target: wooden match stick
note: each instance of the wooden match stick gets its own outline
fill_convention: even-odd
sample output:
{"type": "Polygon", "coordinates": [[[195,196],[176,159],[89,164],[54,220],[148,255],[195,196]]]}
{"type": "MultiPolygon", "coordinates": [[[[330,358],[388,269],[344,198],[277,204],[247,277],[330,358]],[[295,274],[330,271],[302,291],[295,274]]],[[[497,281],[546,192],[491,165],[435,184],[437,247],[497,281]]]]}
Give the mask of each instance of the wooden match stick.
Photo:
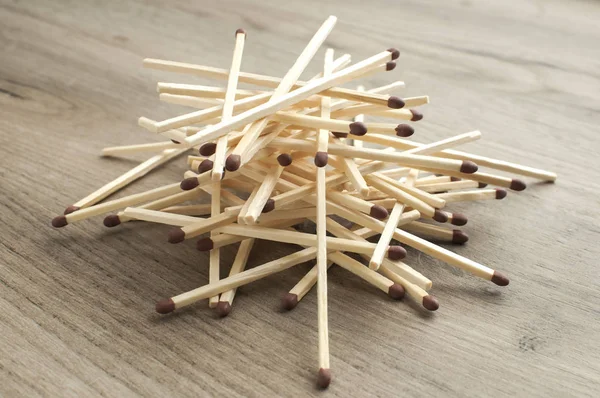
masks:
{"type": "Polygon", "coordinates": [[[119,156],[130,155],[143,152],[162,151],[169,149],[176,149],[181,148],[181,146],[171,141],[166,142],[161,142],[145,144],[129,145],[123,146],[109,147],[102,149],[102,156],[119,156]]]}
{"type": "MultiPolygon", "coordinates": [[[[234,102],[236,97],[238,81],[240,70],[246,35],[243,29],[236,30],[236,36],[232,62],[228,78],[227,86],[221,119],[222,121],[226,121],[232,118],[234,102]]],[[[225,165],[225,160],[228,143],[228,136],[222,136],[217,140],[212,173],[212,181],[219,181],[222,179],[225,165]]]]}
{"type": "MultiPolygon", "coordinates": [[[[226,98],[227,89],[225,88],[209,86],[185,84],[159,82],[157,85],[157,91],[162,94],[163,93],[175,95],[181,95],[208,98],[222,99],[226,98]]],[[[258,95],[264,93],[263,91],[238,89],[236,87],[232,94],[234,98],[245,98],[258,95]]],[[[238,36],[245,36],[245,33],[236,34],[236,41],[238,36]]]]}
{"type": "Polygon", "coordinates": [[[430,311],[435,311],[439,308],[439,304],[436,298],[428,293],[428,292],[417,285],[412,283],[396,273],[390,268],[382,266],[380,272],[396,283],[400,285],[405,289],[406,293],[418,303],[419,303],[425,308],[430,311]]]}
{"type": "Polygon", "coordinates": [[[160,93],[159,96],[159,100],[168,103],[190,107],[198,109],[204,109],[218,105],[222,105],[223,100],[219,99],[209,98],[201,98],[192,96],[171,94],[165,93],[160,93]]]}
{"type": "Polygon", "coordinates": [[[419,189],[424,192],[433,193],[438,193],[450,191],[457,190],[472,188],[483,188],[488,184],[481,183],[476,181],[468,180],[460,180],[458,181],[452,181],[444,183],[430,184],[419,186],[419,189]]]}
{"type": "MultiPolygon", "coordinates": [[[[323,167],[327,165],[328,161],[328,156],[327,151],[329,140],[330,130],[322,128],[318,130],[316,152],[314,162],[317,167],[323,167]]],[[[333,57],[334,53],[332,48],[328,48],[325,54],[325,58],[323,76],[328,78],[332,72],[333,57]]],[[[330,115],[331,100],[330,97],[321,97],[321,118],[325,119],[329,119],[330,115]]],[[[325,178],[324,173],[322,178],[325,178]]]]}
{"type": "MultiPolygon", "coordinates": [[[[424,177],[420,178],[416,181],[415,182],[415,187],[420,187],[425,185],[446,183],[454,181],[451,177],[447,176],[436,176],[435,174],[431,174],[431,175],[424,177]]],[[[391,170],[389,170],[381,172],[392,178],[396,178],[394,176],[390,176],[387,172],[391,170]]]]}
{"type": "MultiPolygon", "coordinates": [[[[244,239],[239,247],[235,258],[230,270],[229,276],[232,276],[244,271],[251,251],[254,244],[255,239],[244,239]]],[[[237,290],[233,288],[222,293],[219,302],[216,307],[217,312],[221,317],[225,317],[230,313],[232,304],[237,290]]]]}
{"type": "Polygon", "coordinates": [[[95,204],[112,194],[118,191],[132,182],[142,177],[155,168],[180,155],[188,150],[184,149],[170,149],[164,150],[161,154],[156,155],[137,166],[110,182],[100,188],[67,208],[63,214],[68,214],[86,208],[95,204]]]}
{"type": "MultiPolygon", "coordinates": [[[[210,251],[209,256],[209,283],[216,283],[220,278],[220,249],[217,248],[210,251]]],[[[220,180],[215,183],[211,193],[211,218],[217,218],[221,213],[221,183],[220,180]]],[[[216,295],[209,298],[209,308],[216,308],[219,302],[219,295],[216,295]]],[[[211,231],[210,235],[213,236],[218,235],[217,231],[211,231]]],[[[194,225],[193,223],[188,225],[194,225]]]]}
{"type": "Polygon", "coordinates": [[[466,243],[469,239],[467,234],[460,230],[456,229],[450,229],[420,222],[414,222],[401,227],[407,231],[428,238],[434,241],[461,244],[466,243]]]}
{"type": "Polygon", "coordinates": [[[175,214],[159,211],[139,208],[131,207],[127,207],[123,212],[123,216],[133,219],[170,225],[181,226],[192,224],[198,221],[198,218],[184,215],[175,214]]]}
{"type": "Polygon", "coordinates": [[[444,200],[435,195],[430,194],[423,190],[414,188],[384,175],[380,173],[373,173],[372,176],[373,178],[391,185],[420,200],[436,208],[443,208],[446,204],[444,200]]]}
{"type": "Polygon", "coordinates": [[[422,170],[439,174],[445,174],[452,177],[477,181],[481,183],[499,186],[505,188],[510,188],[511,190],[520,191],[526,189],[526,185],[522,180],[501,176],[481,172],[477,172],[469,174],[448,170],[443,170],[423,167],[422,170]]]}
{"type": "Polygon", "coordinates": [[[451,192],[439,194],[437,196],[445,200],[447,203],[464,201],[487,200],[498,199],[502,199],[506,197],[507,193],[504,189],[479,189],[475,190],[456,192],[451,192]]]}
{"type": "Polygon", "coordinates": [[[161,211],[169,213],[194,216],[199,216],[210,215],[211,205],[209,204],[200,204],[198,205],[192,205],[172,206],[162,209],[161,211]]]}

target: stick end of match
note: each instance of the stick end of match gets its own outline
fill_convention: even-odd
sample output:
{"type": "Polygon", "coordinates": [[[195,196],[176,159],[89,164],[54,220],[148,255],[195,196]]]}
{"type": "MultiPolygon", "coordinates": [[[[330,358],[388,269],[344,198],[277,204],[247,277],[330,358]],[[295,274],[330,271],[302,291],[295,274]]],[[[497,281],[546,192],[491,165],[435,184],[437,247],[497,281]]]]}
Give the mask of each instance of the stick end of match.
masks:
{"type": "Polygon", "coordinates": [[[169,232],[168,237],[168,242],[173,244],[182,242],[185,238],[185,232],[180,228],[174,228],[169,232]]]}
{"type": "Polygon", "coordinates": [[[104,226],[109,228],[117,226],[121,224],[121,221],[119,216],[117,215],[108,215],[108,216],[104,218],[103,223],[104,226]]]}
{"type": "Polygon", "coordinates": [[[426,309],[430,311],[436,311],[439,307],[439,303],[437,299],[433,296],[429,295],[427,295],[423,297],[422,302],[422,306],[426,309]]]}
{"type": "Polygon", "coordinates": [[[406,138],[412,136],[414,133],[414,128],[411,126],[407,124],[400,124],[395,128],[396,134],[397,136],[406,138]]]}
{"type": "Polygon", "coordinates": [[[231,305],[229,302],[225,301],[219,301],[215,308],[216,311],[219,317],[222,318],[228,316],[231,311],[231,305]]]}
{"type": "Polygon", "coordinates": [[[460,172],[464,173],[471,174],[475,173],[478,169],[478,165],[473,162],[468,160],[464,160],[466,161],[463,161],[460,168],[460,172]]]}
{"type": "Polygon", "coordinates": [[[319,389],[327,389],[331,382],[331,373],[330,369],[320,368],[318,374],[317,381],[317,385],[319,389]]]}
{"type": "Polygon", "coordinates": [[[289,311],[293,309],[297,306],[298,302],[298,296],[295,294],[291,293],[287,293],[282,297],[281,304],[282,308],[285,310],[289,311]]]}
{"type": "Polygon", "coordinates": [[[60,228],[65,226],[69,223],[68,222],[65,215],[61,215],[54,218],[51,223],[53,227],[58,228],[60,228]]]}
{"type": "Polygon", "coordinates": [[[80,209],[80,207],[72,205],[70,206],[69,206],[65,209],[63,214],[66,215],[67,215],[76,211],[80,209]]]}
{"type": "Polygon", "coordinates": [[[461,244],[461,245],[465,243],[469,240],[468,235],[462,231],[457,229],[454,229],[452,233],[452,243],[457,244],[461,244]]]}
{"type": "Polygon", "coordinates": [[[392,299],[397,300],[398,300],[402,299],[405,295],[405,290],[403,286],[399,284],[395,283],[389,287],[388,294],[392,299]]]}
{"type": "Polygon", "coordinates": [[[175,309],[175,304],[171,298],[167,299],[165,299],[160,301],[156,303],[155,308],[156,312],[160,314],[167,314],[173,312],[175,309]]]}
{"type": "Polygon", "coordinates": [[[494,271],[491,281],[495,284],[499,286],[505,286],[509,285],[509,279],[504,275],[497,271],[494,271]]]}

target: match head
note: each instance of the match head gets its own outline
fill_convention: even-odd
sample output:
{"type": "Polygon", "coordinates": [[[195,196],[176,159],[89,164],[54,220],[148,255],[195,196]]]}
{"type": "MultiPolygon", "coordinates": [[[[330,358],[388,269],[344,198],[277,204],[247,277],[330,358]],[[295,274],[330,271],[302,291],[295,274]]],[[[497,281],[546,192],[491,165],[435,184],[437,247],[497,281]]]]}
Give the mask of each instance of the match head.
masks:
{"type": "Polygon", "coordinates": [[[404,107],[405,106],[405,102],[403,100],[396,96],[390,96],[387,103],[388,107],[394,109],[400,109],[404,107]]]}
{"type": "Polygon", "coordinates": [[[389,215],[388,211],[383,207],[379,205],[373,205],[370,210],[369,215],[377,219],[382,220],[386,219],[389,215]]]}
{"type": "Polygon", "coordinates": [[[452,239],[452,243],[458,244],[462,244],[466,243],[469,239],[467,233],[466,235],[463,231],[456,229],[453,232],[452,239]]]}
{"type": "Polygon", "coordinates": [[[401,246],[395,245],[391,245],[388,249],[388,258],[391,260],[400,260],[406,257],[407,253],[407,251],[401,246]]]}
{"type": "Polygon", "coordinates": [[[470,174],[475,173],[478,169],[478,167],[474,162],[466,160],[464,161],[463,161],[461,166],[460,168],[460,172],[470,174]]]}
{"type": "Polygon", "coordinates": [[[395,48],[391,48],[387,49],[391,54],[391,59],[394,60],[398,59],[400,55],[400,51],[395,48]]]}
{"type": "Polygon", "coordinates": [[[70,206],[69,206],[65,209],[63,214],[66,215],[74,212],[80,209],[80,207],[72,205],[70,206]]]}
{"type": "Polygon", "coordinates": [[[354,122],[349,124],[350,131],[349,132],[350,134],[360,136],[364,136],[367,132],[367,128],[365,124],[361,122],[354,122]]]}
{"type": "Polygon", "coordinates": [[[393,61],[390,61],[385,64],[386,67],[386,71],[391,71],[395,69],[397,64],[393,61]]]}
{"type": "Polygon", "coordinates": [[[209,170],[212,170],[214,163],[212,160],[206,159],[202,161],[198,167],[198,172],[201,174],[209,170]]]}
{"type": "Polygon", "coordinates": [[[202,145],[199,149],[199,151],[200,155],[205,156],[210,156],[214,154],[216,150],[216,143],[210,143],[210,142],[202,145]]]}
{"type": "Polygon", "coordinates": [[[442,223],[446,223],[448,220],[448,215],[444,212],[437,209],[435,209],[434,214],[432,218],[436,221],[442,223]]]}
{"type": "Polygon", "coordinates": [[[243,34],[245,35],[246,33],[244,29],[240,28],[238,28],[235,33],[237,37],[238,34],[243,34]]]}
{"type": "Polygon", "coordinates": [[[172,142],[176,144],[180,144],[180,142],[173,139],[171,139],[172,142]]]}
{"type": "Polygon", "coordinates": [[[507,286],[509,283],[509,279],[505,276],[497,271],[494,271],[494,273],[491,279],[491,281],[495,284],[499,286],[507,286]]]}
{"type": "Polygon", "coordinates": [[[346,138],[348,135],[348,133],[338,132],[332,132],[333,135],[337,138],[346,138]]]}
{"type": "Polygon", "coordinates": [[[282,298],[281,302],[282,308],[288,311],[292,310],[293,309],[297,306],[298,302],[298,297],[296,294],[290,293],[286,293],[282,298]]]}
{"type": "Polygon", "coordinates": [[[198,240],[196,246],[197,250],[202,251],[209,251],[213,249],[214,248],[214,244],[213,240],[209,237],[207,237],[198,240]]]}
{"type": "Polygon", "coordinates": [[[165,299],[160,301],[156,303],[155,308],[156,312],[162,314],[167,314],[173,312],[175,309],[175,304],[171,298],[167,299],[165,299]]]}
{"type": "Polygon", "coordinates": [[[183,180],[180,184],[180,188],[185,191],[194,189],[194,188],[198,187],[199,183],[197,178],[195,177],[191,177],[183,180]]]}
{"type": "Polygon", "coordinates": [[[331,382],[331,373],[330,369],[328,369],[320,368],[318,374],[317,380],[317,384],[318,388],[323,389],[327,389],[331,382]]]}
{"type": "Polygon", "coordinates": [[[325,167],[328,163],[328,154],[329,153],[320,151],[316,153],[314,160],[314,164],[318,167],[325,167]]]}
{"type": "Polygon", "coordinates": [[[231,311],[231,306],[229,302],[225,301],[219,301],[215,309],[218,315],[218,316],[222,318],[228,316],[231,311]]]}
{"type": "Polygon", "coordinates": [[[463,179],[456,177],[450,177],[451,182],[461,181],[463,179]]]}
{"type": "Polygon", "coordinates": [[[414,133],[414,128],[407,124],[400,124],[395,128],[396,134],[397,136],[402,137],[409,137],[413,135],[414,133]]]}
{"type": "Polygon", "coordinates": [[[468,220],[468,219],[464,214],[460,213],[453,213],[452,215],[451,224],[457,226],[462,226],[467,224],[468,220]]]}
{"type": "Polygon", "coordinates": [[[395,283],[389,287],[388,294],[392,299],[397,300],[398,300],[402,299],[405,295],[405,290],[403,286],[399,284],[395,283]]]}
{"type": "Polygon", "coordinates": [[[428,310],[431,311],[436,311],[439,307],[439,303],[435,297],[430,295],[427,295],[423,297],[422,302],[422,306],[428,310]]]}
{"type": "Polygon", "coordinates": [[[496,188],[496,199],[499,200],[500,200],[506,197],[507,195],[507,191],[503,189],[496,188]]]}
{"type": "Polygon", "coordinates": [[[416,110],[412,109],[410,109],[410,111],[412,114],[411,121],[419,121],[423,119],[423,114],[416,110]]]}
{"type": "Polygon", "coordinates": [[[293,159],[292,158],[290,154],[284,153],[282,154],[280,154],[277,158],[278,163],[283,167],[286,167],[292,164],[293,159]]]}
{"type": "Polygon", "coordinates": [[[262,213],[267,213],[275,209],[275,203],[273,199],[268,199],[263,208],[262,213]]]}
{"type": "Polygon", "coordinates": [[[180,228],[174,228],[169,232],[168,237],[168,242],[173,244],[182,242],[185,238],[185,232],[180,228]]]}
{"type": "Polygon", "coordinates": [[[54,218],[51,223],[53,227],[58,228],[60,228],[66,226],[68,223],[65,215],[61,215],[54,218]]]}
{"type": "Polygon", "coordinates": [[[114,227],[120,225],[121,223],[121,221],[118,215],[116,215],[112,214],[114,215],[109,215],[103,219],[103,225],[110,228],[110,227],[114,227]]]}
{"type": "Polygon", "coordinates": [[[510,186],[510,189],[517,191],[522,191],[526,189],[526,185],[522,180],[516,179],[512,179],[510,186]]]}
{"type": "Polygon", "coordinates": [[[488,186],[488,184],[486,183],[481,183],[481,181],[478,185],[478,188],[484,188],[488,186]]]}
{"type": "Polygon", "coordinates": [[[227,157],[225,167],[226,165],[226,170],[233,172],[233,171],[237,171],[241,165],[241,159],[240,155],[232,154],[227,157]]]}

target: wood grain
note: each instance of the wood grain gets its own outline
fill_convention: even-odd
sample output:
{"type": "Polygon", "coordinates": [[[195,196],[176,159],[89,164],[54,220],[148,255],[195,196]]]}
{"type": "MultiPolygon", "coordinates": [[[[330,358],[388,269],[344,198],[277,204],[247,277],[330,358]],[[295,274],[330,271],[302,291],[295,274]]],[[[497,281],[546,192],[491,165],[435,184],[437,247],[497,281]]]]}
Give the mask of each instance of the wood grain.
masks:
{"type": "MultiPolygon", "coordinates": [[[[333,380],[327,396],[545,396],[595,396],[600,388],[598,260],[600,253],[599,202],[600,46],[600,3],[591,1],[397,1],[219,1],[0,1],[0,396],[320,396],[313,386],[317,351],[316,294],[311,291],[292,313],[280,313],[278,299],[310,269],[310,263],[239,289],[231,316],[221,321],[204,303],[163,318],[153,312],[154,301],[207,283],[208,256],[194,249],[193,241],[174,246],[166,243],[167,226],[131,223],[109,231],[97,217],[56,231],[49,226],[51,217],[143,159],[125,160],[99,158],[102,147],[154,141],[155,137],[135,125],[142,114],[158,120],[185,112],[183,107],[159,103],[154,86],[157,80],[203,84],[210,81],[141,69],[143,56],[228,67],[234,30],[242,26],[248,33],[243,70],[282,76],[322,21],[332,13],[340,22],[326,43],[339,53],[351,52],[356,61],[393,45],[403,52],[393,75],[377,75],[363,82],[368,89],[399,78],[408,82],[402,96],[430,95],[431,100],[416,135],[426,143],[479,128],[484,140],[466,146],[465,150],[558,171],[560,180],[554,185],[536,184],[499,202],[453,204],[450,209],[468,214],[470,242],[456,252],[505,272],[512,278],[509,288],[498,288],[411,250],[407,261],[432,280],[441,306],[436,314],[425,314],[409,301],[398,303],[337,266],[329,271],[329,318],[333,380]]],[[[182,159],[150,174],[118,195],[137,192],[181,179],[182,159]]],[[[257,240],[248,265],[253,266],[298,249],[257,240]]],[[[222,249],[223,264],[231,264],[236,250],[222,249]]],[[[316,75],[323,64],[316,60],[304,75],[316,75]]]]}

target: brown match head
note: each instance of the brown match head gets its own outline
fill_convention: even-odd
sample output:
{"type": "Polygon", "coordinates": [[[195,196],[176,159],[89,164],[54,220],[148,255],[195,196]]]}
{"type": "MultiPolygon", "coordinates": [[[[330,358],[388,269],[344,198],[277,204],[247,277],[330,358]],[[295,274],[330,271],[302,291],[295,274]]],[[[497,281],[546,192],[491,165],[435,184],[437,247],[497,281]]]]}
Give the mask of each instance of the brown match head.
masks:
{"type": "Polygon", "coordinates": [[[213,240],[209,237],[207,237],[198,240],[196,246],[197,250],[202,251],[209,251],[213,249],[214,248],[214,244],[213,240]]]}
{"type": "Polygon", "coordinates": [[[219,301],[215,309],[219,317],[223,318],[224,317],[228,316],[231,311],[231,306],[229,302],[225,301],[219,301]]]}
{"type": "Polygon", "coordinates": [[[478,170],[478,166],[473,162],[468,160],[464,160],[466,161],[463,161],[460,168],[460,172],[470,174],[474,173],[478,170]]]}
{"type": "Polygon", "coordinates": [[[454,231],[453,229],[452,239],[452,243],[457,244],[463,244],[467,242],[469,238],[467,234],[466,235],[463,231],[456,229],[454,231]]]}
{"type": "Polygon", "coordinates": [[[290,293],[286,293],[282,298],[281,302],[282,308],[288,311],[292,310],[293,309],[297,306],[298,302],[298,297],[296,294],[290,293]]]}
{"type": "Polygon", "coordinates": [[[180,228],[174,228],[169,232],[168,237],[168,242],[173,244],[182,242],[185,238],[185,232],[180,228]]]}
{"type": "Polygon", "coordinates": [[[328,163],[328,154],[329,153],[320,151],[316,153],[314,160],[314,164],[318,167],[325,167],[328,163]]]}
{"type": "Polygon", "coordinates": [[[414,128],[407,124],[400,124],[395,128],[396,134],[397,136],[402,137],[409,137],[413,135],[414,133],[414,128]]]}
{"type": "Polygon", "coordinates": [[[171,298],[167,299],[165,299],[160,301],[156,303],[155,308],[156,312],[162,314],[167,314],[173,312],[175,309],[175,304],[171,298]]]}
{"type": "Polygon", "coordinates": [[[460,213],[453,213],[452,215],[451,224],[457,226],[462,226],[467,224],[468,220],[468,219],[464,214],[460,213]]]}
{"type": "Polygon", "coordinates": [[[291,165],[293,160],[290,154],[284,153],[282,154],[280,154],[277,158],[278,163],[283,167],[287,167],[287,166],[291,165]]]}
{"type": "Polygon", "coordinates": [[[317,380],[317,384],[318,388],[323,389],[327,389],[331,382],[331,373],[330,369],[328,369],[320,368],[318,374],[317,380]]]}
{"type": "Polygon", "coordinates": [[[411,121],[419,121],[423,119],[423,114],[416,110],[412,109],[410,109],[411,115],[412,113],[411,121]]]}
{"type": "Polygon", "coordinates": [[[263,208],[262,213],[267,213],[275,209],[275,203],[273,199],[268,199],[263,208]]]}
{"type": "Polygon", "coordinates": [[[456,177],[450,177],[451,182],[461,181],[463,179],[456,177]]]}
{"type": "Polygon", "coordinates": [[[209,170],[212,170],[214,163],[212,160],[206,159],[202,161],[198,167],[198,172],[201,174],[209,170]]]}
{"type": "Polygon", "coordinates": [[[195,177],[191,177],[183,180],[180,184],[180,188],[185,191],[194,189],[194,188],[198,187],[199,183],[197,178],[195,177]]]}
{"type": "Polygon", "coordinates": [[[526,189],[526,185],[522,180],[516,179],[512,179],[510,186],[510,189],[517,191],[522,191],[526,189]]]}
{"type": "Polygon", "coordinates": [[[235,33],[237,37],[238,34],[246,34],[245,30],[241,28],[238,28],[235,33]]]}
{"type": "Polygon", "coordinates": [[[387,104],[389,108],[396,109],[400,109],[404,107],[405,106],[405,102],[403,100],[396,96],[390,96],[388,99],[387,104]]]}
{"type": "Polygon", "coordinates": [[[399,284],[395,283],[389,287],[388,294],[391,298],[395,300],[399,300],[403,298],[405,295],[405,290],[403,286],[399,284]]]}
{"type": "Polygon", "coordinates": [[[379,205],[373,205],[370,210],[369,214],[373,217],[380,220],[386,219],[389,215],[388,211],[383,207],[379,205]]]}
{"type": "Polygon", "coordinates": [[[504,275],[497,271],[494,271],[494,273],[491,279],[491,281],[495,284],[499,286],[505,286],[509,285],[509,279],[504,275]]]}
{"type": "Polygon", "coordinates": [[[65,226],[69,223],[68,222],[65,215],[61,215],[54,218],[51,223],[53,227],[58,228],[60,228],[65,226]]]}
{"type": "Polygon", "coordinates": [[[332,132],[333,135],[337,138],[346,138],[348,135],[348,133],[338,132],[332,132]]]}
{"type": "Polygon", "coordinates": [[[116,215],[112,214],[114,215],[109,215],[103,219],[103,225],[110,228],[110,227],[114,227],[120,225],[121,223],[121,221],[118,215],[116,215]]]}
{"type": "Polygon", "coordinates": [[[226,170],[231,171],[237,171],[241,165],[241,159],[240,155],[232,154],[227,157],[225,164],[226,168],[226,170]]]}
{"type": "Polygon", "coordinates": [[[435,297],[430,295],[427,295],[423,297],[422,302],[422,306],[425,308],[430,311],[436,311],[439,307],[439,303],[438,301],[435,297]]]}
{"type": "Polygon", "coordinates": [[[80,209],[80,207],[72,205],[70,206],[69,206],[65,209],[63,214],[66,215],[74,212],[80,209]]]}
{"type": "Polygon", "coordinates": [[[393,60],[398,59],[400,55],[400,51],[398,49],[394,48],[390,48],[386,50],[391,53],[391,59],[393,60]]]}
{"type": "Polygon", "coordinates": [[[199,151],[200,155],[205,156],[210,156],[214,154],[216,150],[216,143],[210,143],[210,142],[202,145],[199,149],[199,151]]]}
{"type": "Polygon", "coordinates": [[[391,71],[395,69],[397,64],[393,61],[389,61],[385,64],[386,68],[386,71],[391,71]]]}
{"type": "Polygon", "coordinates": [[[171,139],[172,142],[176,144],[180,144],[180,142],[173,139],[171,139]]]}
{"type": "Polygon", "coordinates": [[[367,128],[365,124],[361,122],[354,122],[349,124],[350,131],[349,132],[350,134],[360,136],[364,136],[367,132],[367,128]]]}
{"type": "Polygon", "coordinates": [[[484,188],[488,186],[488,184],[486,183],[480,183],[482,182],[478,183],[478,188],[484,188]]]}
{"type": "Polygon", "coordinates": [[[507,195],[507,191],[503,189],[496,188],[496,199],[500,200],[505,198],[507,195]]]}
{"type": "Polygon", "coordinates": [[[395,245],[391,245],[388,249],[388,258],[391,260],[400,260],[406,257],[407,253],[407,251],[401,246],[395,245]]]}
{"type": "Polygon", "coordinates": [[[437,209],[435,209],[434,214],[432,218],[436,221],[442,223],[446,223],[448,220],[448,215],[444,212],[437,209]]]}

